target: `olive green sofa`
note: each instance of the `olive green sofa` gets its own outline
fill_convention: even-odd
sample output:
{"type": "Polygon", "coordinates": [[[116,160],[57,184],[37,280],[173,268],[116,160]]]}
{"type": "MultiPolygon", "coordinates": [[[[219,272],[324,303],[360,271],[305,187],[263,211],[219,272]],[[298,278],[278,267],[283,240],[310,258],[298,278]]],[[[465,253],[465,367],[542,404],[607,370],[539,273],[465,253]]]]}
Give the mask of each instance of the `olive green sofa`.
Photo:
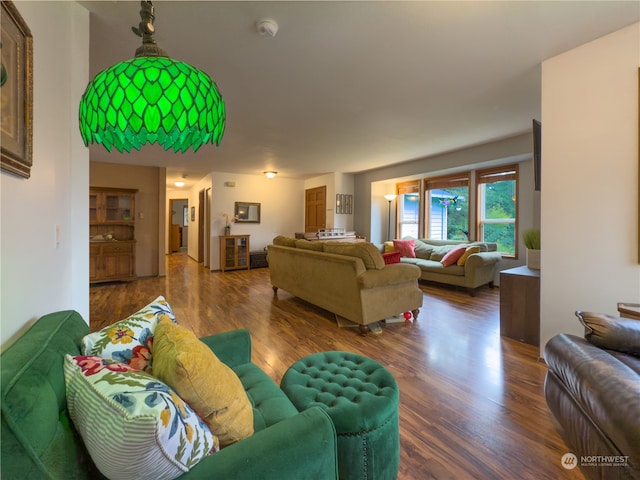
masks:
{"type": "Polygon", "coordinates": [[[385,265],[383,258],[377,247],[367,242],[315,241],[279,236],[267,248],[271,282],[275,293],[280,289],[359,325],[365,333],[369,324],[409,311],[417,318],[423,299],[423,294],[418,285],[421,270],[414,265],[404,264],[385,265]]]}
{"type": "MultiPolygon", "coordinates": [[[[62,311],[43,316],[1,355],[1,477],[6,479],[21,478],[27,479],[92,480],[104,478],[94,465],[72,423],[67,409],[63,366],[65,354],[80,355],[80,341],[90,330],[78,312],[62,311]]],[[[337,479],[337,441],[334,425],[325,411],[316,407],[299,412],[275,383],[251,361],[251,339],[247,330],[236,330],[200,339],[238,375],[253,406],[255,434],[206,457],[179,478],[184,479],[231,479],[262,480],[337,479]]]]}
{"type": "MultiPolygon", "coordinates": [[[[418,266],[421,271],[421,280],[463,287],[467,289],[471,296],[475,296],[478,288],[485,285],[493,288],[498,266],[502,256],[497,250],[497,244],[489,242],[469,242],[449,240],[435,240],[424,238],[414,239],[415,245],[414,251],[415,257],[401,256],[401,262],[418,266]],[[479,246],[479,252],[469,255],[463,265],[454,264],[450,266],[445,266],[440,262],[446,253],[459,246],[479,246]]],[[[380,251],[385,251],[385,245],[379,245],[380,251]]]]}

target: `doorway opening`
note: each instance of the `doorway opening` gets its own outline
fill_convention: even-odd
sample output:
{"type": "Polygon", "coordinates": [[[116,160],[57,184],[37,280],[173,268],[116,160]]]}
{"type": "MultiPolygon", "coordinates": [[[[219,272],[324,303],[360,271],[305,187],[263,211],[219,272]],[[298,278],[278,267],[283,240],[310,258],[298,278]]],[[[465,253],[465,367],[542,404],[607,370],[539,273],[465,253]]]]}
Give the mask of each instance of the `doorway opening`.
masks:
{"type": "Polygon", "coordinates": [[[171,214],[169,218],[169,253],[176,253],[187,250],[188,246],[188,234],[189,216],[188,199],[170,199],[170,206],[171,214]]]}

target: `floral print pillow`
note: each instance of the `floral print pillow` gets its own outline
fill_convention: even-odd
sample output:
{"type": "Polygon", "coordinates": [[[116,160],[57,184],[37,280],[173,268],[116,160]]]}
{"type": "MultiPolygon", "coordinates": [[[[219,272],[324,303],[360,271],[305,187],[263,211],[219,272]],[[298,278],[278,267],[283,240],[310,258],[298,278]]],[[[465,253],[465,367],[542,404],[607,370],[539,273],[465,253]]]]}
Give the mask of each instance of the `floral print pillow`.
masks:
{"type": "Polygon", "coordinates": [[[176,478],[186,472],[207,455],[219,450],[219,443],[217,438],[190,407],[169,387],[147,373],[133,369],[131,366],[94,356],[66,356],[64,366],[68,409],[72,420],[98,469],[107,477],[113,480],[147,479],[151,480],[176,478]]]}
{"type": "Polygon", "coordinates": [[[128,365],[136,369],[151,372],[151,345],[153,341],[153,334],[159,318],[167,317],[177,324],[173,311],[163,296],[159,296],[151,303],[132,315],[98,331],[85,336],[82,340],[82,354],[90,356],[98,356],[128,365]]]}

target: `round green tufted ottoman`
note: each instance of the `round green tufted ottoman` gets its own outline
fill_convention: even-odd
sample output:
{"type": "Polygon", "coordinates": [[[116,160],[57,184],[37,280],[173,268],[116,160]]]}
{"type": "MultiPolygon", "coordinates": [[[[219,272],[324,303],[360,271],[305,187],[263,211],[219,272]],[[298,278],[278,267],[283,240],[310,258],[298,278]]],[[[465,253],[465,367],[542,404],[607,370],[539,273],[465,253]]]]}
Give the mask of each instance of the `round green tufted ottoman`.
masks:
{"type": "Polygon", "coordinates": [[[399,400],[399,391],[393,375],[375,360],[356,354],[338,351],[330,351],[304,357],[289,368],[281,381],[281,388],[300,411],[313,406],[324,408],[333,420],[338,437],[338,467],[341,480],[391,480],[397,477],[400,453],[398,408],[399,400]]]}

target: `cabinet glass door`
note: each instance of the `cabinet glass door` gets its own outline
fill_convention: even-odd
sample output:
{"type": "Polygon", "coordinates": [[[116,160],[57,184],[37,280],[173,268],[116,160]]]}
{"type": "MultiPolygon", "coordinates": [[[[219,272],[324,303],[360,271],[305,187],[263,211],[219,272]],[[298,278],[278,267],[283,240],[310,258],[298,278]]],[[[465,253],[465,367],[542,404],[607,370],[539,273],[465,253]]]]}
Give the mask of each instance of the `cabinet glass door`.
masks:
{"type": "Polygon", "coordinates": [[[247,237],[241,237],[237,239],[237,266],[247,266],[248,262],[247,241],[247,237]]]}
{"type": "Polygon", "coordinates": [[[95,194],[91,194],[89,198],[89,208],[90,222],[96,222],[98,221],[98,217],[97,213],[98,211],[98,207],[97,202],[98,204],[97,195],[95,194]]]}
{"type": "Polygon", "coordinates": [[[236,266],[235,259],[235,242],[234,238],[224,238],[225,246],[225,256],[224,260],[225,264],[225,268],[232,268],[236,266]]]}
{"type": "Polygon", "coordinates": [[[131,221],[131,196],[113,195],[106,194],[106,221],[131,221]]]}

